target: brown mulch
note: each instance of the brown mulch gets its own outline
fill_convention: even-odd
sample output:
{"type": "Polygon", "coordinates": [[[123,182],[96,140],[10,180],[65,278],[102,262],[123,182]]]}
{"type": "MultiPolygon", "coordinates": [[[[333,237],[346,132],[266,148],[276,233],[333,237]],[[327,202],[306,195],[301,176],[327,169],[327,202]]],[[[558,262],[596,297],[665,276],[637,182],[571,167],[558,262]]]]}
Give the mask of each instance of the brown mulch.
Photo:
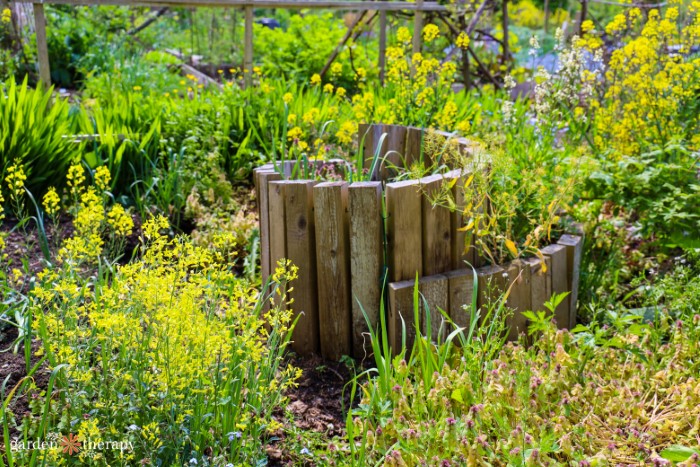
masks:
{"type": "MultiPolygon", "coordinates": [[[[330,442],[333,437],[342,436],[345,431],[345,416],[350,406],[350,386],[345,386],[354,376],[346,364],[325,360],[317,356],[309,357],[293,357],[290,363],[296,367],[302,369],[302,375],[298,381],[298,386],[289,390],[286,394],[288,401],[286,409],[293,416],[294,424],[297,429],[308,431],[315,431],[330,442]]],[[[284,435],[281,431],[278,435],[279,440],[269,444],[266,449],[270,466],[284,466],[299,465],[300,461],[304,465],[314,465],[300,458],[299,453],[289,452],[284,441],[284,435]]],[[[284,413],[280,412],[275,415],[280,421],[285,422],[284,413]]]]}

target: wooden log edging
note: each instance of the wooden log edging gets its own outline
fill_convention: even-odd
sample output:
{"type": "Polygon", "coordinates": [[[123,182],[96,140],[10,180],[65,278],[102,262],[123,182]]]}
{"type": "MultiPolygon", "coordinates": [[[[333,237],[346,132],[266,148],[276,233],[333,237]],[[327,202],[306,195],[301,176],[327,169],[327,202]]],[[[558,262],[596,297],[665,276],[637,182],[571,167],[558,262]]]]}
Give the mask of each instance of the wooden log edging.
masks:
{"type": "MultiPolygon", "coordinates": [[[[298,267],[298,279],[290,285],[291,310],[300,317],[293,335],[292,349],[299,354],[319,353],[327,358],[338,359],[346,354],[363,359],[371,354],[368,326],[377,329],[381,304],[384,299],[390,346],[396,350],[404,338],[410,346],[418,331],[428,333],[428,316],[423,308],[428,304],[431,338],[444,337],[443,311],[458,326],[467,327],[470,318],[475,272],[477,277],[477,305],[484,324],[487,306],[510,287],[507,306],[515,311],[508,321],[510,340],[525,332],[528,324],[522,313],[527,310],[540,310],[553,293],[570,292],[570,296],[557,307],[554,318],[561,329],[575,326],[578,280],[583,239],[581,235],[568,234],[541,250],[546,268],[538,258],[520,259],[507,264],[481,267],[482,257],[458,229],[464,225],[463,216],[431,202],[434,196],[450,184],[457,208],[465,202],[457,195],[470,173],[464,170],[450,170],[444,174],[397,182],[317,182],[313,180],[288,180],[295,169],[290,161],[276,167],[269,163],[257,168],[254,175],[260,220],[261,270],[263,282],[267,281],[280,259],[287,258],[298,267]],[[421,296],[418,323],[414,316],[413,291],[417,277],[421,296]]],[[[414,157],[420,157],[420,151],[410,145],[423,140],[410,128],[389,141],[414,157]]],[[[380,133],[372,129],[368,148],[377,143],[380,133]]],[[[469,150],[469,142],[461,141],[461,150],[469,150]]],[[[392,151],[392,145],[381,150],[392,151]]]]}

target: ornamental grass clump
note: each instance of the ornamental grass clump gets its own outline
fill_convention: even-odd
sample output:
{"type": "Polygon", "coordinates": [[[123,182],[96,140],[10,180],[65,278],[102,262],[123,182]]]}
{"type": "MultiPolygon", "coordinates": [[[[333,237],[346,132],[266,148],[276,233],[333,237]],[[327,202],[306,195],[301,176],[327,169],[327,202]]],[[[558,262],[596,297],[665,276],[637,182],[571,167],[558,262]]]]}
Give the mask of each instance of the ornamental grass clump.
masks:
{"type": "Polygon", "coordinates": [[[27,378],[16,388],[15,397],[26,396],[31,410],[23,414],[11,399],[5,419],[5,443],[9,446],[9,430],[15,430],[22,439],[47,439],[52,433],[75,434],[83,446],[73,457],[58,450],[41,451],[34,459],[31,451],[5,452],[18,465],[174,465],[193,464],[222,466],[230,462],[257,463],[266,457],[261,445],[281,426],[271,414],[283,401],[282,391],[294,384],[299,372],[281,360],[293,327],[291,312],[284,310],[286,283],[296,277],[296,267],[281,262],[262,294],[239,279],[213,248],[197,247],[184,237],[171,238],[162,233],[170,229],[166,219],[160,216],[144,223],[140,260],[110,268],[100,266],[90,278],[74,263],[66,260],[59,269],[47,269],[38,275],[36,285],[28,298],[27,308],[36,342],[41,345],[36,353],[56,375],[53,389],[39,386],[27,378]],[[88,448],[98,442],[128,442],[133,448],[121,451],[88,448]],[[268,312],[263,312],[263,301],[272,296],[276,305],[268,312]]]}

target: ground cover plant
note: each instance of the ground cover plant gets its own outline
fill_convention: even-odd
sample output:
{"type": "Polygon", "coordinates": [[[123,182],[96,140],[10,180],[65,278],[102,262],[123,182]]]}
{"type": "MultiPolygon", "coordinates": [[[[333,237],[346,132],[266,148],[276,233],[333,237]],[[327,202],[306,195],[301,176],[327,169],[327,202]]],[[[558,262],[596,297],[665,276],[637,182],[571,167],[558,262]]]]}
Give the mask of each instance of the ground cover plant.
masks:
{"type": "MultiPolygon", "coordinates": [[[[384,81],[377,68],[378,15],[255,9],[255,67],[242,67],[243,13],[235,10],[160,8],[47,6],[53,89],[37,83],[31,34],[22,9],[0,1],[0,336],[1,466],[78,465],[696,465],[700,456],[700,252],[700,100],[700,3],[690,0],[673,0],[661,6],[591,4],[582,16],[579,4],[523,0],[503,3],[446,1],[447,13],[426,13],[420,53],[413,53],[413,19],[407,12],[389,16],[384,81]],[[288,297],[298,273],[294,264],[279,262],[269,283],[261,283],[253,169],[262,163],[295,162],[295,178],[364,180],[362,142],[359,126],[367,122],[425,127],[424,148],[432,156],[397,172],[395,180],[418,178],[452,167],[482,168],[459,187],[467,202],[460,207],[469,241],[491,265],[533,255],[577,221],[585,231],[577,327],[559,330],[551,319],[560,295],[528,315],[529,331],[507,343],[508,290],[480,308],[471,296],[463,305],[470,322],[461,329],[446,319],[429,324],[446,330],[437,343],[420,333],[411,348],[388,349],[385,320],[366,337],[374,352],[362,361],[326,362],[294,356],[288,349],[295,322],[288,297]],[[359,24],[333,62],[326,62],[356,19],[359,24]],[[452,149],[460,136],[472,141],[470,158],[452,149]],[[315,170],[315,163],[341,159],[343,170],[315,170]],[[243,87],[245,71],[251,71],[252,86],[243,87]]],[[[432,202],[457,209],[451,185],[432,202]]],[[[414,289],[416,315],[424,298],[414,289]]]]}

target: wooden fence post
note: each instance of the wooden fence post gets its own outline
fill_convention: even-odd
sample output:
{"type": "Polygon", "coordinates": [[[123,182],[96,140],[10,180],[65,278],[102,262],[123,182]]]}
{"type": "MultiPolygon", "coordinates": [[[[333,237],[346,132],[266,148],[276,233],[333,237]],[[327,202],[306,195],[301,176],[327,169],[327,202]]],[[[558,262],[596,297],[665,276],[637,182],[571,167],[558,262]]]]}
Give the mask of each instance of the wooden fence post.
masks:
{"type": "Polygon", "coordinates": [[[414,303],[413,296],[415,280],[406,280],[390,283],[388,288],[389,302],[390,306],[388,311],[387,322],[389,344],[394,354],[398,354],[402,346],[403,339],[405,338],[406,347],[409,352],[413,345],[420,322],[416,323],[414,317],[414,303]],[[405,336],[403,333],[405,325],[405,336]]]}
{"type": "Polygon", "coordinates": [[[486,315],[490,306],[497,300],[504,291],[506,271],[501,267],[497,265],[491,265],[477,269],[478,283],[478,292],[477,305],[480,312],[480,325],[487,326],[491,323],[486,322],[486,315]]]}
{"type": "Polygon", "coordinates": [[[384,85],[385,79],[386,53],[387,35],[387,15],[386,11],[381,11],[379,14],[379,32],[378,57],[379,75],[380,83],[384,85]]]}
{"type": "Polygon", "coordinates": [[[449,300],[449,316],[456,325],[468,329],[470,324],[473,297],[474,273],[472,269],[467,268],[448,272],[444,275],[448,278],[449,300]]]}
{"type": "Polygon", "coordinates": [[[567,286],[571,293],[568,298],[569,302],[569,325],[571,330],[576,325],[577,315],[578,285],[580,270],[580,265],[582,253],[583,237],[566,234],[559,239],[558,244],[566,247],[567,253],[567,286]]]}
{"type": "Polygon", "coordinates": [[[422,229],[420,223],[422,208],[420,185],[418,180],[405,181],[389,183],[386,186],[387,226],[387,236],[389,255],[389,277],[392,282],[407,280],[423,275],[422,268],[422,229]]]}
{"type": "Polygon", "coordinates": [[[544,268],[542,261],[538,258],[529,258],[524,261],[530,265],[531,273],[531,307],[532,311],[545,311],[544,304],[552,296],[551,257],[545,257],[544,268]]]}
{"type": "Polygon", "coordinates": [[[416,8],[414,19],[414,27],[412,44],[413,54],[421,52],[422,35],[423,23],[423,18],[424,14],[421,9],[423,6],[423,0],[416,0],[416,8]]]}
{"type": "Polygon", "coordinates": [[[284,182],[287,258],[298,267],[298,279],[291,284],[290,297],[293,301],[291,307],[296,315],[304,313],[299,319],[294,330],[292,348],[299,354],[306,355],[317,352],[319,347],[318,299],[317,295],[315,231],[313,208],[313,187],[316,182],[309,180],[284,182]]]}
{"type": "MultiPolygon", "coordinates": [[[[271,274],[275,271],[278,261],[287,258],[286,235],[285,196],[286,181],[269,181],[267,188],[267,208],[268,212],[267,219],[274,219],[274,222],[268,222],[268,230],[269,260],[268,273],[271,274]]],[[[285,304],[280,304],[281,309],[286,309],[285,304]]],[[[264,276],[263,280],[268,279],[264,276]]],[[[290,287],[294,287],[293,283],[290,287]]]]}
{"type": "Polygon", "coordinates": [[[442,175],[434,175],[420,179],[422,194],[422,240],[423,272],[424,276],[430,276],[448,271],[451,267],[452,260],[451,256],[452,238],[453,232],[451,228],[451,213],[447,207],[440,205],[434,205],[433,202],[440,194],[446,181],[442,175]]]}
{"type": "Polygon", "coordinates": [[[513,341],[517,340],[520,333],[527,331],[527,319],[521,314],[531,309],[531,269],[528,263],[516,260],[509,264],[506,268],[508,276],[505,286],[506,291],[510,288],[510,293],[507,299],[506,303],[509,308],[513,309],[513,313],[507,321],[509,332],[508,339],[513,341]]]}
{"type": "Polygon", "coordinates": [[[353,354],[357,359],[367,357],[371,352],[371,346],[367,332],[368,324],[362,311],[366,313],[373,331],[377,329],[384,282],[384,222],[382,210],[382,182],[357,182],[350,185],[349,191],[351,279],[352,323],[353,327],[353,354]]]}
{"type": "Polygon", "coordinates": [[[352,351],[351,324],[350,257],[350,251],[348,225],[348,182],[323,182],[313,188],[316,241],[316,253],[320,342],[320,349],[323,357],[338,360],[344,355],[350,355],[352,351]]]}
{"type": "MultiPolygon", "coordinates": [[[[557,294],[569,291],[567,283],[567,254],[565,245],[552,244],[546,246],[540,250],[543,255],[551,261],[551,286],[552,294],[557,293],[557,294]]],[[[569,296],[559,304],[555,311],[555,317],[558,329],[566,328],[570,329],[570,303],[569,296]]]]}
{"type": "Polygon", "coordinates": [[[252,84],[253,53],[253,38],[254,16],[254,11],[252,6],[245,6],[245,20],[244,43],[244,84],[245,88],[249,88],[252,84]]]}
{"type": "Polygon", "coordinates": [[[44,9],[44,5],[41,3],[33,3],[33,9],[35,24],[38,62],[39,68],[39,76],[45,89],[51,87],[51,78],[46,29],[46,19],[44,9]]]}

